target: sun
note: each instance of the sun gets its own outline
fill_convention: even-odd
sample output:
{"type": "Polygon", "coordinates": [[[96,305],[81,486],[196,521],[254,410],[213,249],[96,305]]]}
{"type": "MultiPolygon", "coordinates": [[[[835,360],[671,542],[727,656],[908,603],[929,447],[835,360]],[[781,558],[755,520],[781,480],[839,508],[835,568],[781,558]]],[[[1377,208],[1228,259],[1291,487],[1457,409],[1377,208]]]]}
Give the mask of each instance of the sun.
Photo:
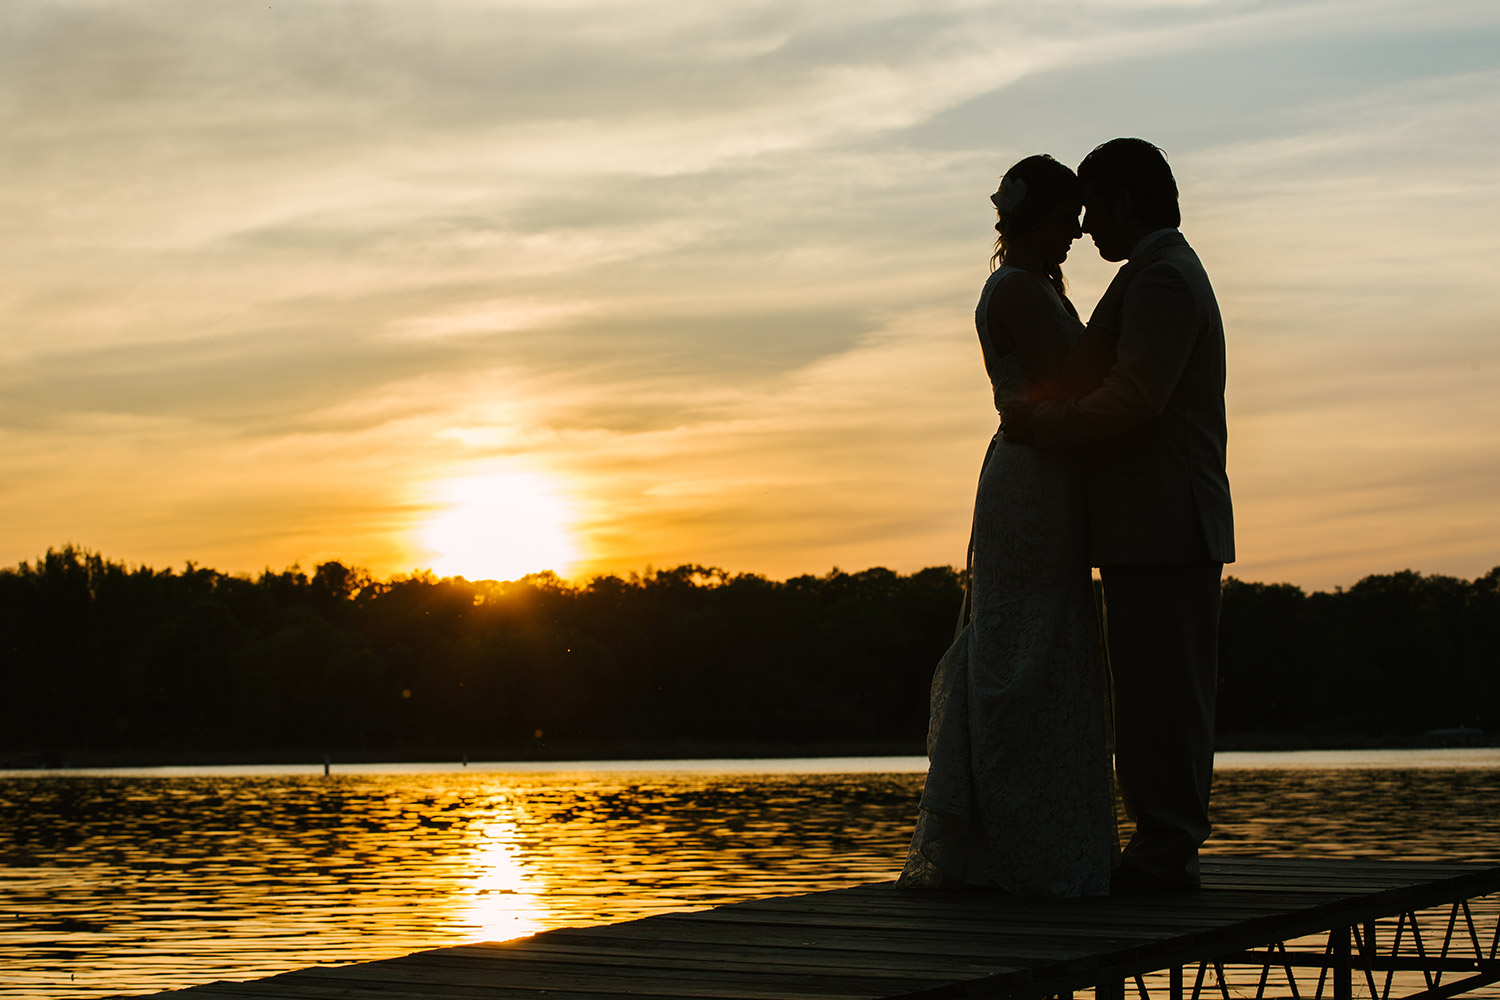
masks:
{"type": "Polygon", "coordinates": [[[442,576],[463,576],[470,579],[515,580],[527,574],[550,570],[564,576],[577,555],[569,523],[569,506],[541,475],[527,472],[511,472],[451,480],[436,488],[439,509],[422,530],[422,546],[433,556],[432,569],[442,576]]]}

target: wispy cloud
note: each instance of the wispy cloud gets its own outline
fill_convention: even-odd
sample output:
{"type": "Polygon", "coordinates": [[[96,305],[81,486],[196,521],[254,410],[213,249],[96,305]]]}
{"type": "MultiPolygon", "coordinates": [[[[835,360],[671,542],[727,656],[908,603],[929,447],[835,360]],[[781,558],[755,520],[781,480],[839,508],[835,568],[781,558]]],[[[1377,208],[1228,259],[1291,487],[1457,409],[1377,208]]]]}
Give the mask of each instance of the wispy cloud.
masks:
{"type": "MultiPolygon", "coordinates": [[[[906,569],[960,560],[977,464],[993,422],[969,319],[992,237],[986,194],[1009,161],[1040,148],[1072,161],[1112,134],[1144,134],[1167,146],[1183,187],[1188,233],[1211,266],[1231,330],[1232,460],[1246,570],[1323,585],[1401,564],[1473,574],[1500,560],[1491,505],[1494,411],[1500,362],[1491,351],[1500,225],[1487,171],[1497,152],[1499,17],[1488,2],[1091,0],[1045,5],[877,0],[807,4],[781,0],[724,5],[360,0],[250,8],[165,0],[120,4],[66,0],[8,11],[0,40],[1,205],[11,237],[0,244],[0,455],[8,518],[0,558],[14,561],[71,538],[131,559],[199,559],[236,570],[337,555],[389,571],[408,567],[432,482],[512,461],[546,472],[570,492],[596,568],[694,560],[777,573],[884,563],[906,569]]],[[[1109,276],[1082,243],[1068,266],[1084,307],[1109,276]]]]}

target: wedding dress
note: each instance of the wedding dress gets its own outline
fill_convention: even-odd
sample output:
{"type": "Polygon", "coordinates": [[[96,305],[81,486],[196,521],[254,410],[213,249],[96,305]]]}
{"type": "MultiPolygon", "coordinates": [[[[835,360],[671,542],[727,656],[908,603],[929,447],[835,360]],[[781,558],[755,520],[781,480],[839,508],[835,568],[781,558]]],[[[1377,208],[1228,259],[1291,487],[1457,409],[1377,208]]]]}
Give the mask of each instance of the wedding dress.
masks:
{"type": "MultiPolygon", "coordinates": [[[[1024,895],[1106,895],[1117,851],[1106,673],[1086,549],[1082,470],[1078,454],[995,441],[986,457],[977,492],[971,548],[970,617],[934,675],[928,741],[929,769],[916,828],[900,883],[903,887],[992,886],[1024,895]]],[[[1000,267],[987,281],[976,312],[976,323],[998,410],[1024,399],[1030,375],[1019,350],[997,357],[986,322],[991,293],[1002,280],[1037,280],[1013,267],[1000,267]]],[[[1060,322],[1071,346],[1084,329],[1053,291],[1060,322]]]]}

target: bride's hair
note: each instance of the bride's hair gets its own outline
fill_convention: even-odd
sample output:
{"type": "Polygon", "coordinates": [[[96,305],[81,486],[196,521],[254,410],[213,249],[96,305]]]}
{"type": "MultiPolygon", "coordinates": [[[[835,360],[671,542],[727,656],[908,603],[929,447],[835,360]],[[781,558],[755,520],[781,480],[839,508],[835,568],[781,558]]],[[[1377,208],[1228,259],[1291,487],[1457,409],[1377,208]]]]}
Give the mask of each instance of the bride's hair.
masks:
{"type": "MultiPolygon", "coordinates": [[[[1004,264],[1008,252],[1015,238],[1024,235],[1056,205],[1067,202],[1081,206],[1082,195],[1080,182],[1072,170],[1049,155],[1040,154],[1023,158],[1005,173],[999,189],[991,197],[998,214],[998,221],[995,226],[998,235],[991,260],[992,271],[1004,264]]],[[[1066,291],[1060,265],[1051,264],[1046,274],[1060,295],[1066,291]]]]}

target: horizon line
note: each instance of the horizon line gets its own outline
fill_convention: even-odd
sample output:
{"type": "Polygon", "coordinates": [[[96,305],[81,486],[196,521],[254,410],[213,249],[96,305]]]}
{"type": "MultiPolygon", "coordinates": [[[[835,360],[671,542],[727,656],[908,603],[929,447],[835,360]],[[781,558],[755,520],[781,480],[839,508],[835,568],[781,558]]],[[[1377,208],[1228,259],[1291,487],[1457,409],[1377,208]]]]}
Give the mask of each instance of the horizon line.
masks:
{"type": "MultiPolygon", "coordinates": [[[[648,562],[642,569],[625,572],[603,572],[566,577],[551,569],[538,570],[511,579],[467,577],[461,574],[442,576],[429,567],[417,567],[378,578],[368,567],[338,559],[326,559],[314,565],[309,573],[298,560],[278,571],[267,565],[257,575],[250,571],[225,571],[199,564],[190,558],[183,560],[183,572],[209,572],[218,576],[253,581],[270,576],[299,573],[309,577],[325,566],[335,565],[347,571],[367,577],[370,584],[387,584],[412,580],[427,580],[438,583],[459,581],[466,584],[523,585],[535,581],[555,581],[573,590],[605,578],[631,582],[644,581],[683,570],[692,570],[695,585],[721,585],[740,578],[756,578],[772,583],[785,583],[803,578],[830,579],[840,576],[858,576],[879,570],[902,579],[935,570],[945,570],[961,576],[965,571],[951,564],[935,564],[905,573],[876,563],[860,570],[847,571],[834,564],[825,573],[806,571],[778,579],[752,570],[729,571],[722,567],[689,561],[668,567],[656,567],[648,562]]],[[[134,563],[124,559],[113,559],[99,551],[70,542],[58,547],[49,546],[44,555],[0,567],[0,575],[18,574],[33,568],[40,570],[48,557],[72,555],[76,558],[97,558],[105,565],[119,566],[128,573],[142,572],[176,574],[172,565],[159,569],[144,562],[134,563]]],[[[1474,583],[1500,573],[1500,564],[1472,578],[1440,573],[1427,573],[1407,567],[1384,572],[1368,573],[1349,585],[1336,585],[1330,590],[1310,590],[1291,581],[1264,581],[1243,579],[1225,571],[1222,581],[1265,586],[1292,586],[1306,594],[1340,593],[1367,580],[1410,574],[1420,579],[1450,579],[1474,583]]],[[[1235,564],[1225,564],[1226,571],[1235,564]]]]}

